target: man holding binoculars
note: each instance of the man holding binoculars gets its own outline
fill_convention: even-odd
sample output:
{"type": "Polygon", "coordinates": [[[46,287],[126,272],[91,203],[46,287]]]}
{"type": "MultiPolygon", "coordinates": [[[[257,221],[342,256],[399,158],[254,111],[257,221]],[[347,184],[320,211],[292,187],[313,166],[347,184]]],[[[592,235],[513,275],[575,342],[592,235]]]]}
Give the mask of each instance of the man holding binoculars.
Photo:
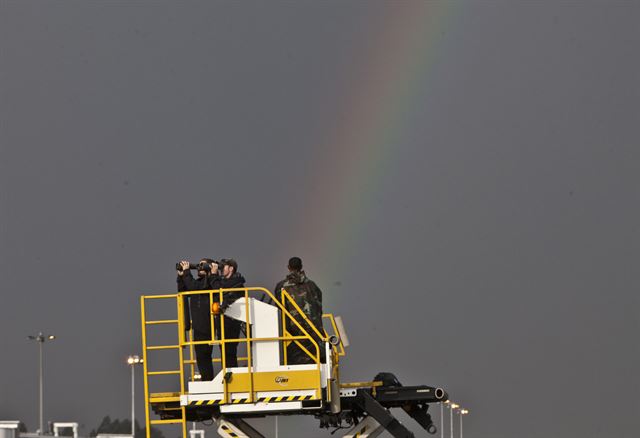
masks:
{"type": "MultiPolygon", "coordinates": [[[[212,290],[244,287],[245,280],[243,276],[237,272],[237,262],[231,259],[224,259],[220,262],[203,257],[197,265],[182,261],[176,264],[178,291],[212,290]],[[197,270],[198,278],[194,279],[190,270],[197,270]]],[[[193,329],[193,341],[212,341],[211,326],[211,304],[208,293],[184,296],[184,312],[185,330],[193,329]]],[[[213,380],[212,345],[206,344],[194,345],[196,356],[196,361],[203,381],[213,380]]],[[[224,321],[225,339],[238,339],[240,330],[240,322],[226,317],[224,321]]],[[[238,342],[230,342],[225,345],[225,359],[226,367],[236,367],[238,342]]],[[[221,308],[222,312],[240,296],[239,294],[225,294],[221,308]]],[[[214,321],[215,331],[219,340],[220,326],[220,316],[215,316],[214,321]]]]}

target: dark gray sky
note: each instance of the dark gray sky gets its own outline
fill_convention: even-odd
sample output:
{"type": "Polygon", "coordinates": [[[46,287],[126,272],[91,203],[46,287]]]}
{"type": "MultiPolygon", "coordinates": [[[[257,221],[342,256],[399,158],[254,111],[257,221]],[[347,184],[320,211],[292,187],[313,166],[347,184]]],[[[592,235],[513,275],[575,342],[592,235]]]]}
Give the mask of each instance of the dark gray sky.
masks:
{"type": "MultiPolygon", "coordinates": [[[[348,94],[387,60],[384,49],[402,47],[402,41],[376,49],[398,9],[419,7],[411,2],[41,2],[0,0],[0,268],[2,299],[0,310],[0,419],[22,419],[33,430],[37,424],[37,349],[25,337],[42,329],[60,337],[46,347],[46,419],[82,422],[86,434],[107,414],[121,419],[129,415],[129,375],[123,359],[140,348],[138,295],[175,290],[173,263],[182,258],[234,256],[250,284],[271,287],[282,276],[287,255],[299,255],[324,292],[327,310],[343,315],[353,343],[343,367],[344,380],[367,380],[380,370],[393,371],[404,384],[440,385],[473,413],[466,418],[466,437],[637,437],[640,408],[640,309],[638,269],[640,258],[640,57],[640,6],[633,1],[485,1],[429,4],[429,11],[445,10],[435,45],[408,44],[407,54],[433,60],[416,80],[395,140],[377,171],[378,179],[346,182],[375,185],[356,191],[330,183],[342,152],[327,146],[345,120],[348,94]],[[348,257],[337,243],[316,244],[317,229],[299,222],[310,216],[309,206],[328,207],[344,193],[356,193],[344,215],[359,211],[360,226],[336,231],[349,234],[348,257]],[[372,64],[363,53],[378,53],[380,60],[372,64]],[[361,209],[357,193],[371,198],[361,209]],[[330,192],[315,200],[324,183],[330,192]]],[[[330,436],[309,419],[286,418],[281,436],[330,436]]],[[[385,100],[369,102],[384,112],[385,100]]],[[[365,147],[356,161],[368,160],[365,147]]],[[[429,25],[415,19],[406,26],[429,25]]]]}

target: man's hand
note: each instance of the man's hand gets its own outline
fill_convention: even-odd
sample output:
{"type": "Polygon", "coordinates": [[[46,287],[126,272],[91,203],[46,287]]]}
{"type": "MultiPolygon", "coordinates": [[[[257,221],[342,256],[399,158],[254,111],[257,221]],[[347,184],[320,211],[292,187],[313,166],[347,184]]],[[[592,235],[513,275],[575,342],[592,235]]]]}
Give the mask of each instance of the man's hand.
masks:
{"type": "Polygon", "coordinates": [[[185,271],[189,270],[189,262],[187,261],[180,261],[180,266],[181,268],[182,269],[177,271],[179,276],[181,276],[183,275],[185,271]]]}
{"type": "Polygon", "coordinates": [[[223,302],[220,306],[220,313],[224,314],[229,307],[230,306],[229,302],[223,302]]]}
{"type": "Polygon", "coordinates": [[[219,267],[217,263],[212,263],[210,264],[211,270],[211,275],[217,275],[219,267]]]}

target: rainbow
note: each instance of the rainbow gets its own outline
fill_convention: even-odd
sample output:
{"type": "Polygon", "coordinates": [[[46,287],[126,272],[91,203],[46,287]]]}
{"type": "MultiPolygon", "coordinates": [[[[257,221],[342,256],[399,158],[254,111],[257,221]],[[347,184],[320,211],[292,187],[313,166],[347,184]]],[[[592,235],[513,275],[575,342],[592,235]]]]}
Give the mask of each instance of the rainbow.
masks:
{"type": "Polygon", "coordinates": [[[353,70],[362,73],[344,102],[338,102],[338,116],[335,130],[327,143],[317,145],[317,154],[308,185],[307,206],[291,219],[295,222],[296,233],[286,249],[290,254],[297,254],[316,265],[311,270],[318,280],[341,277],[339,263],[350,258],[358,246],[359,232],[368,215],[374,213],[372,206],[373,196],[385,179],[388,160],[392,160],[393,147],[402,137],[408,117],[414,107],[426,94],[420,90],[438,54],[444,26],[458,3],[422,1],[387,4],[380,24],[370,38],[371,44],[369,50],[354,60],[353,70]]]}

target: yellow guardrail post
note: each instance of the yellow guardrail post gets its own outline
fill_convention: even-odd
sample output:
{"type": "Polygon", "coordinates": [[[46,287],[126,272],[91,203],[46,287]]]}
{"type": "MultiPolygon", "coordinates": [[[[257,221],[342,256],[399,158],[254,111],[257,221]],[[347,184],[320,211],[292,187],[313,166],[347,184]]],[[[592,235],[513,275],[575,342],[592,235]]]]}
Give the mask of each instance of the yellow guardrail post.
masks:
{"type": "MultiPolygon", "coordinates": [[[[288,365],[287,349],[290,342],[285,339],[283,343],[283,351],[284,365],[288,365]]],[[[281,312],[282,316],[282,324],[283,336],[286,338],[289,334],[287,330],[286,329],[286,316],[284,311],[281,312]]],[[[281,299],[282,303],[278,303],[284,310],[284,306],[285,300],[284,298],[281,294],[281,299]]],[[[277,298],[276,301],[277,303],[277,298]]]]}
{"type": "Polygon", "coordinates": [[[150,429],[149,400],[148,370],[147,344],[146,339],[146,326],[145,303],[145,296],[141,296],[140,300],[141,308],[142,341],[143,367],[144,379],[143,377],[144,385],[145,412],[146,438],[151,438],[150,429]]]}
{"type": "Polygon", "coordinates": [[[189,358],[188,362],[190,365],[190,377],[191,381],[195,381],[195,371],[194,350],[194,345],[190,342],[193,341],[193,330],[190,330],[188,334],[189,346],[189,358]]]}
{"type": "MultiPolygon", "coordinates": [[[[223,377],[226,373],[226,342],[224,322],[224,314],[221,312],[219,316],[220,326],[220,337],[219,341],[221,342],[221,363],[222,369],[220,370],[224,372],[223,377]]],[[[223,403],[228,403],[229,401],[228,384],[227,379],[223,378],[223,403]]],[[[223,294],[221,288],[219,295],[220,305],[222,305],[223,299],[223,294]]]]}
{"type": "MultiPolygon", "coordinates": [[[[184,314],[183,303],[182,297],[178,294],[176,297],[176,303],[178,316],[179,346],[178,351],[180,367],[179,366],[180,376],[180,393],[181,395],[185,393],[184,358],[183,348],[185,341],[183,319],[179,316],[184,314]]],[[[186,410],[185,406],[181,406],[181,413],[183,438],[187,438],[186,414],[186,410]]]]}
{"type": "Polygon", "coordinates": [[[252,363],[251,340],[251,334],[250,313],[248,297],[248,288],[245,288],[244,292],[245,304],[246,330],[246,337],[247,359],[247,366],[249,373],[249,402],[254,402],[254,394],[253,390],[254,386],[254,380],[252,363]]]}

